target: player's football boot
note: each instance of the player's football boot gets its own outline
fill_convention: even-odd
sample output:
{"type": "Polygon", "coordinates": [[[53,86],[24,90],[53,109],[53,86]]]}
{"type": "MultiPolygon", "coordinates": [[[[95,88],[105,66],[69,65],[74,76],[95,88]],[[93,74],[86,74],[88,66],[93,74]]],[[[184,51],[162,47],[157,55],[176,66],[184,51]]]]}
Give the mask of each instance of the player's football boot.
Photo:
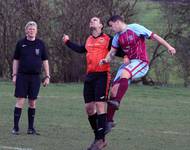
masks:
{"type": "Polygon", "coordinates": [[[97,140],[90,150],[101,150],[105,147],[107,146],[107,141],[103,139],[99,139],[101,140],[97,140]]]}
{"type": "Polygon", "coordinates": [[[90,145],[87,149],[87,150],[91,150],[91,149],[96,142],[98,140],[94,139],[90,145]]]}
{"type": "Polygon", "coordinates": [[[108,104],[112,105],[112,107],[113,105],[115,109],[118,110],[120,105],[120,103],[116,100],[108,100],[108,104]]]}
{"type": "Polygon", "coordinates": [[[107,133],[111,132],[112,128],[116,126],[116,123],[114,122],[108,122],[106,123],[105,134],[109,134],[107,133]]]}

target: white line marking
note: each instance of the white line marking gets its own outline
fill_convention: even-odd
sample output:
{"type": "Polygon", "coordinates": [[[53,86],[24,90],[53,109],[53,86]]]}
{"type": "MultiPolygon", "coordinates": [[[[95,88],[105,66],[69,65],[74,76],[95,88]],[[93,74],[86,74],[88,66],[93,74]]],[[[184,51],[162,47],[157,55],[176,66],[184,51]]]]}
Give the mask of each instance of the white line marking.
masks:
{"type": "Polygon", "coordinates": [[[179,103],[190,104],[190,101],[179,101],[179,103]]]}
{"type": "Polygon", "coordinates": [[[163,131],[160,133],[169,134],[174,134],[178,135],[182,133],[180,133],[175,131],[176,132],[172,131],[163,131]]]}
{"type": "Polygon", "coordinates": [[[159,130],[143,130],[145,129],[138,130],[128,129],[122,128],[118,128],[118,129],[126,131],[131,131],[143,133],[147,134],[145,133],[149,133],[153,132],[151,133],[165,134],[175,135],[186,136],[190,136],[190,134],[188,131],[187,133],[175,131],[167,130],[164,131],[163,129],[163,131],[159,130]]]}
{"type": "MultiPolygon", "coordinates": [[[[64,98],[64,96],[58,96],[54,95],[50,95],[48,96],[38,96],[38,98],[64,98]]],[[[14,99],[14,95],[12,94],[7,94],[3,95],[0,95],[0,96],[9,97],[13,97],[14,99]]]]}
{"type": "Polygon", "coordinates": [[[32,148],[22,148],[16,147],[4,146],[0,146],[1,149],[12,150],[32,150],[32,148]]]}

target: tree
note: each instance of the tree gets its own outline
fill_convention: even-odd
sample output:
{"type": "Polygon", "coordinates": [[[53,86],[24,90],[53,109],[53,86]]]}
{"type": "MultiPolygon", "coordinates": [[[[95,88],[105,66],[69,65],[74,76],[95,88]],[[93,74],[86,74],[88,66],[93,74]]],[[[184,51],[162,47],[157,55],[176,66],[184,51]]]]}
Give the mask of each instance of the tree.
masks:
{"type": "MultiPolygon", "coordinates": [[[[164,39],[172,41],[172,42],[175,48],[176,46],[177,52],[176,57],[175,57],[178,63],[176,64],[170,64],[170,60],[164,59],[166,58],[164,54],[167,51],[161,49],[159,44],[154,48],[153,53],[150,60],[150,71],[152,68],[155,70],[156,78],[156,82],[160,84],[166,84],[169,79],[169,73],[171,74],[172,69],[177,70],[179,77],[183,78],[184,82],[184,86],[188,87],[189,83],[189,75],[190,70],[188,66],[190,60],[188,59],[189,55],[189,50],[187,44],[189,39],[189,35],[188,34],[190,29],[189,26],[190,22],[189,11],[190,2],[186,0],[177,1],[175,0],[153,0],[151,1],[156,1],[160,3],[161,7],[160,7],[166,21],[167,25],[166,32],[161,36],[165,38],[164,39]],[[159,60],[159,64],[158,62],[157,60],[159,60]]],[[[154,80],[148,75],[143,78],[142,79],[143,83],[146,84],[156,84],[154,80]]]]}
{"type": "Polygon", "coordinates": [[[92,0],[88,1],[84,0],[63,0],[65,1],[57,0],[52,1],[50,0],[46,1],[40,0],[23,0],[25,1],[17,0],[14,1],[10,0],[5,0],[7,1],[0,0],[0,54],[1,58],[0,65],[0,76],[4,78],[10,77],[12,68],[12,58],[14,50],[16,43],[20,38],[24,36],[24,27],[27,22],[32,20],[37,22],[39,28],[39,32],[38,36],[44,40],[46,44],[48,50],[50,63],[51,79],[54,82],[65,82],[78,81],[82,80],[85,69],[85,56],[76,54],[67,49],[62,43],[62,39],[63,33],[69,34],[72,40],[79,43],[83,44],[89,33],[88,27],[89,21],[92,16],[99,16],[105,21],[111,15],[116,13],[123,15],[127,18],[135,13],[133,10],[137,0],[109,0],[111,1],[103,0],[92,0]]]}
{"type": "Polygon", "coordinates": [[[93,0],[89,1],[83,0],[70,0],[64,1],[56,0],[54,2],[53,9],[56,10],[56,16],[54,20],[54,36],[56,37],[54,43],[53,48],[51,52],[52,56],[51,58],[53,65],[51,66],[55,66],[51,72],[53,77],[54,77],[54,81],[58,82],[62,81],[67,82],[74,81],[78,81],[82,80],[86,68],[85,61],[85,55],[79,55],[71,51],[61,43],[61,39],[64,32],[69,35],[72,41],[76,42],[83,45],[86,39],[89,34],[89,24],[90,18],[94,16],[98,16],[102,18],[104,23],[111,14],[112,16],[112,12],[117,13],[124,14],[122,15],[129,14],[125,16],[127,18],[133,14],[133,10],[137,0],[131,1],[119,0],[120,3],[114,0],[109,1],[105,0],[93,0]],[[118,10],[121,6],[123,7],[118,10]]]}
{"type": "Polygon", "coordinates": [[[21,6],[16,3],[16,1],[10,1],[6,0],[8,1],[0,1],[0,22],[1,26],[0,27],[0,50],[1,62],[0,60],[1,76],[4,78],[9,77],[11,71],[12,61],[12,54],[15,41],[20,34],[20,29],[22,21],[18,16],[19,16],[21,6]],[[11,7],[14,6],[16,7],[11,7]]]}
{"type": "Polygon", "coordinates": [[[166,13],[165,18],[168,18],[173,26],[173,37],[175,38],[175,42],[174,40],[177,50],[177,55],[176,55],[180,70],[180,77],[182,77],[184,81],[184,86],[186,87],[190,85],[190,67],[189,69],[190,61],[189,57],[190,55],[190,51],[189,46],[190,38],[189,34],[190,28],[190,17],[189,15],[190,11],[189,9],[190,5],[189,1],[185,0],[181,0],[183,1],[162,2],[163,9],[166,13]],[[167,4],[169,3],[170,5],[167,4]]]}
{"type": "Polygon", "coordinates": [[[17,1],[8,0],[4,1],[0,0],[0,25],[1,23],[0,30],[0,37],[1,35],[0,42],[0,57],[1,55],[0,67],[2,70],[0,75],[4,78],[10,77],[12,69],[12,59],[14,50],[17,40],[24,36],[24,27],[27,22],[31,20],[37,21],[40,26],[44,26],[43,27],[41,31],[40,30],[41,36],[47,36],[48,26],[47,27],[48,17],[46,17],[46,13],[50,14],[50,10],[49,12],[46,2],[42,3],[44,1],[36,0],[29,0],[23,1],[15,0],[17,1]]]}

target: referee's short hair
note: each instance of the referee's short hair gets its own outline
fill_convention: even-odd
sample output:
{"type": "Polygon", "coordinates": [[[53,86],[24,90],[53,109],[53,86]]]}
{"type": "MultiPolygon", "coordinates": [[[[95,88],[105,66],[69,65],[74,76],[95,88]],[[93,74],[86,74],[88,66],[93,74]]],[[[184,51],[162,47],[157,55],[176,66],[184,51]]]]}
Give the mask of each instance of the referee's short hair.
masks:
{"type": "Polygon", "coordinates": [[[120,15],[115,15],[113,16],[112,16],[108,19],[107,23],[108,27],[109,25],[110,27],[109,22],[114,22],[119,21],[124,22],[123,16],[122,18],[120,15]]]}
{"type": "Polygon", "coordinates": [[[30,21],[25,25],[25,29],[26,31],[28,27],[31,26],[35,26],[37,29],[37,23],[34,21],[30,21]]]}

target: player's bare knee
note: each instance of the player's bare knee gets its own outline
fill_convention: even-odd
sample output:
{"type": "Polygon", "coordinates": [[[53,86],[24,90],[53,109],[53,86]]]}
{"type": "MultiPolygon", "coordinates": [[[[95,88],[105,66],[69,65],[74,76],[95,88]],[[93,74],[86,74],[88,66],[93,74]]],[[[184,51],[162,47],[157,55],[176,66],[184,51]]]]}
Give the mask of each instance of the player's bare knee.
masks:
{"type": "Polygon", "coordinates": [[[112,86],[110,95],[111,97],[115,97],[118,91],[119,83],[117,83],[112,86]]]}
{"type": "Polygon", "coordinates": [[[97,113],[100,114],[102,114],[106,112],[106,103],[104,102],[96,102],[97,113]]]}
{"type": "Polygon", "coordinates": [[[92,115],[96,113],[95,104],[93,103],[88,103],[90,104],[85,104],[86,113],[89,115],[92,115]]]}
{"type": "Polygon", "coordinates": [[[93,109],[88,107],[86,108],[86,112],[89,116],[95,114],[97,112],[93,109]]]}
{"type": "Polygon", "coordinates": [[[126,70],[123,70],[121,75],[121,79],[122,78],[130,79],[131,78],[131,74],[126,70]]]}

